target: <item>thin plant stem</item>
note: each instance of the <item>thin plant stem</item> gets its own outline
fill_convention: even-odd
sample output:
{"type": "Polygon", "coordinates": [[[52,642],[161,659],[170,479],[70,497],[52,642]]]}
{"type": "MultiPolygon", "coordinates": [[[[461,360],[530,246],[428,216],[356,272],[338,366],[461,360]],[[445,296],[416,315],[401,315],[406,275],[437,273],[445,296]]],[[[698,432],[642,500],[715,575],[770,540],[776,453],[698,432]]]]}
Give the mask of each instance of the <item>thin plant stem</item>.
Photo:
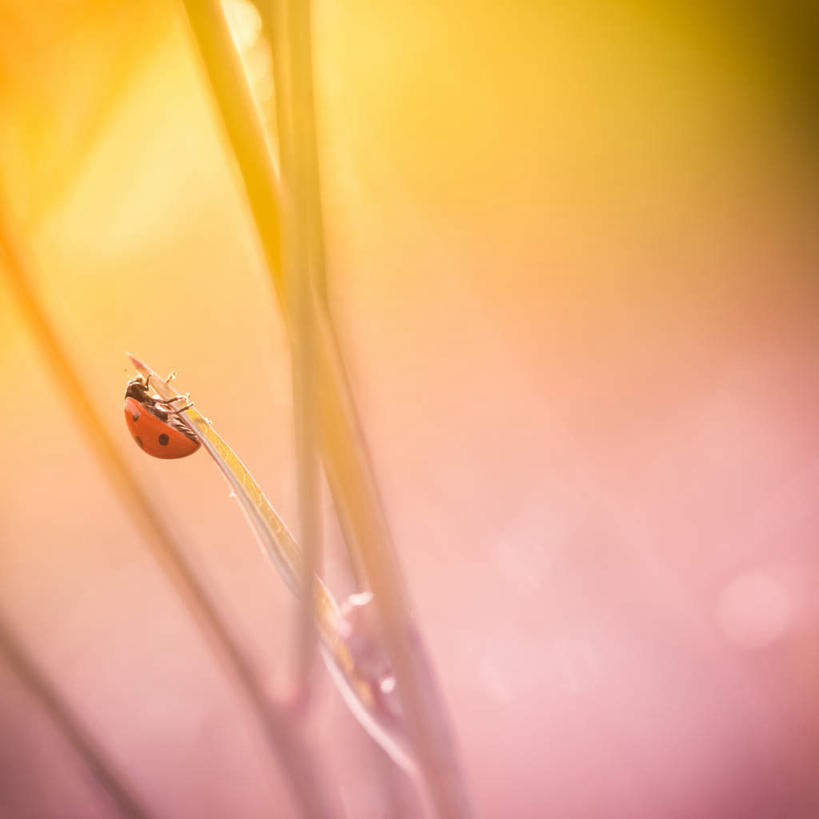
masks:
{"type": "MultiPolygon", "coordinates": [[[[179,410],[177,416],[188,425],[213,459],[230,485],[264,550],[276,567],[290,590],[298,597],[302,597],[303,557],[301,548],[256,481],[236,454],[215,429],[212,422],[191,401],[189,405],[179,410]]],[[[342,617],[338,604],[328,588],[316,577],[314,585],[314,607],[318,624],[327,644],[336,650],[333,641],[338,640],[340,651],[344,646],[339,633],[342,617]]],[[[129,354],[129,360],[137,371],[150,382],[150,386],[165,400],[171,400],[178,396],[168,380],[164,380],[145,362],[129,354]]],[[[346,666],[349,661],[341,660],[341,665],[346,666]]]]}
{"type": "MultiPolygon", "coordinates": [[[[313,602],[308,608],[315,616],[315,626],[321,639],[321,652],[333,680],[348,706],[371,737],[408,773],[414,773],[415,767],[407,748],[404,729],[386,709],[380,707],[374,686],[378,684],[359,667],[355,653],[350,650],[345,620],[335,598],[318,576],[312,578],[313,602]]],[[[212,422],[190,401],[188,406],[178,410],[178,416],[195,434],[228,482],[261,546],[278,570],[288,587],[299,598],[304,597],[303,560],[300,548],[254,478],[228,444],[216,431],[212,422]]],[[[164,400],[176,398],[176,391],[144,362],[130,355],[131,363],[164,400]]]]}
{"type": "MultiPolygon", "coordinates": [[[[294,421],[298,475],[299,520],[303,553],[302,586],[308,590],[314,582],[321,565],[321,544],[320,473],[316,447],[317,395],[315,379],[315,336],[309,302],[309,282],[305,276],[303,281],[293,284],[290,289],[296,299],[294,307],[296,342],[293,349],[293,367],[294,421]]],[[[302,595],[297,624],[297,644],[298,648],[296,690],[301,702],[309,698],[311,672],[316,652],[316,644],[312,603],[313,595],[308,591],[302,595]]],[[[307,270],[299,266],[290,269],[307,270]]]]}
{"type": "Polygon", "coordinates": [[[205,636],[228,666],[263,730],[268,746],[285,771],[295,800],[304,816],[334,816],[335,812],[320,776],[317,763],[284,711],[275,707],[266,693],[251,662],[237,645],[211,597],[153,502],[136,477],[110,436],[93,403],[83,387],[78,371],[72,366],[30,283],[30,267],[12,233],[5,213],[0,212],[0,263],[26,321],[67,401],[123,504],[131,515],[160,567],[176,589],[205,636]]]}
{"type": "Polygon", "coordinates": [[[328,481],[346,519],[345,529],[351,532],[378,611],[385,648],[395,673],[399,695],[405,716],[406,726],[429,797],[438,815],[447,819],[463,819],[473,815],[455,753],[453,740],[441,694],[419,632],[414,622],[367,452],[341,362],[333,357],[332,329],[325,313],[318,309],[319,342],[323,355],[320,360],[321,410],[321,444],[328,481]]]}
{"type": "Polygon", "coordinates": [[[285,284],[282,276],[280,207],[278,189],[278,170],[269,150],[263,125],[255,108],[250,87],[234,44],[219,0],[183,0],[186,14],[213,95],[218,100],[221,117],[229,141],[239,165],[240,175],[256,225],[265,227],[258,232],[267,266],[272,273],[273,286],[282,305],[290,302],[285,296],[285,284]]]}
{"type": "MultiPolygon", "coordinates": [[[[305,119],[312,111],[312,104],[306,107],[299,104],[306,97],[312,100],[312,91],[305,89],[305,84],[311,86],[312,76],[308,59],[306,72],[303,63],[304,45],[291,36],[283,36],[279,30],[291,31],[287,16],[291,9],[288,3],[279,3],[274,7],[265,3],[259,11],[276,47],[272,50],[280,176],[283,268],[292,302],[290,308],[292,335],[293,406],[298,470],[299,515],[304,562],[303,583],[310,583],[320,567],[321,555],[320,475],[316,438],[317,410],[316,353],[314,312],[311,308],[311,289],[324,281],[323,244],[315,239],[322,236],[320,211],[313,200],[314,186],[309,178],[311,147],[307,142],[314,129],[305,119]]],[[[306,698],[315,651],[310,595],[303,595],[297,626],[298,663],[297,688],[306,698]]]]}
{"type": "MultiPolygon", "coordinates": [[[[463,819],[472,813],[455,751],[447,715],[419,633],[411,617],[409,602],[394,550],[332,324],[324,299],[316,299],[311,287],[311,306],[315,313],[321,454],[344,530],[351,535],[372,591],[382,626],[384,646],[396,675],[398,690],[412,746],[431,801],[438,815],[447,819],[463,819]]],[[[291,344],[296,343],[282,268],[280,203],[275,170],[247,81],[220,6],[216,0],[184,0],[189,20],[231,147],[236,158],[272,280],[290,333],[291,344]]],[[[297,25],[310,28],[309,12],[297,12],[297,25]]],[[[303,31],[295,40],[309,49],[310,40],[309,31],[303,31]]],[[[273,49],[284,47],[274,32],[273,49]]]]}
{"type": "Polygon", "coordinates": [[[149,819],[150,815],[119,774],[101,746],[93,737],[80,718],[60,694],[58,689],[37,665],[18,638],[0,616],[0,652],[11,669],[26,688],[27,692],[35,697],[55,725],[84,762],[98,783],[123,816],[133,819],[149,819]]]}

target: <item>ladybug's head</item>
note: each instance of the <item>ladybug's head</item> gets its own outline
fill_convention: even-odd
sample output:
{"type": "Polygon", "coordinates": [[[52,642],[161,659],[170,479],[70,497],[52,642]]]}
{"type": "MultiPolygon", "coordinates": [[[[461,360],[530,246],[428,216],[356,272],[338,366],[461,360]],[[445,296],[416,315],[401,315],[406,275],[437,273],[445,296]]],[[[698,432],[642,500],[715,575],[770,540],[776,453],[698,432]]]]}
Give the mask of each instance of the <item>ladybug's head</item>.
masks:
{"type": "Polygon", "coordinates": [[[131,397],[141,403],[152,403],[154,399],[150,396],[148,383],[141,376],[137,376],[129,381],[126,387],[125,398],[131,397]]]}

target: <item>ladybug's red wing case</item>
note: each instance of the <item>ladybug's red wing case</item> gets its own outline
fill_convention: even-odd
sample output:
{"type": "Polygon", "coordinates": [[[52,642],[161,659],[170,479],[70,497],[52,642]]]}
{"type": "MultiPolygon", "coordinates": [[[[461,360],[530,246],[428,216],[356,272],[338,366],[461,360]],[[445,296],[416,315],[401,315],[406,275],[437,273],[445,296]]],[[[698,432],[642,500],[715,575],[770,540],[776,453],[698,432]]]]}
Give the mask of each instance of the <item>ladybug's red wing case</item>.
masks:
{"type": "MultiPolygon", "coordinates": [[[[184,432],[172,423],[158,416],[153,403],[142,402],[128,395],[125,400],[125,418],[129,431],[136,442],[147,454],[164,459],[175,459],[185,457],[196,451],[200,447],[200,443],[190,432],[184,432]]],[[[167,414],[163,413],[167,419],[167,414]]]]}

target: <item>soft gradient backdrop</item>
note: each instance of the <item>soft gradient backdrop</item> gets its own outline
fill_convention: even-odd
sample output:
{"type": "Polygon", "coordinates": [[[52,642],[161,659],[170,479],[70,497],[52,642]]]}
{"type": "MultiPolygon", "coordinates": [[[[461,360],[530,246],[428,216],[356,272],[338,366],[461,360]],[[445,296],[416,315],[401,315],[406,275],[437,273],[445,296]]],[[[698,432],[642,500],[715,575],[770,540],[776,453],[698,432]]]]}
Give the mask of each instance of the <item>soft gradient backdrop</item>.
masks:
{"type": "MultiPolygon", "coordinates": [[[[816,13],[809,4],[605,3],[316,0],[314,42],[330,297],[408,584],[449,705],[478,816],[595,819],[810,819],[819,815],[819,421],[819,223],[816,13]]],[[[167,513],[277,692],[292,678],[292,601],[250,536],[237,507],[207,458],[153,462],[133,446],[121,418],[126,349],[178,378],[252,470],[286,520],[295,515],[289,351],[249,216],[180,10],[176,3],[0,2],[0,192],[37,266],[36,288],[83,380],[137,472],[167,513]]],[[[246,709],[145,549],[82,437],[0,277],[0,606],[158,817],[289,816],[288,796],[246,709]]],[[[8,670],[0,666],[0,815],[12,817],[86,817],[115,815],[68,747],[8,670]]],[[[353,816],[390,816],[372,749],[325,679],[310,727],[353,816]]],[[[243,27],[264,108],[266,64],[252,49],[253,14],[243,27]]],[[[337,532],[330,527],[329,574],[344,591],[337,532]]]]}

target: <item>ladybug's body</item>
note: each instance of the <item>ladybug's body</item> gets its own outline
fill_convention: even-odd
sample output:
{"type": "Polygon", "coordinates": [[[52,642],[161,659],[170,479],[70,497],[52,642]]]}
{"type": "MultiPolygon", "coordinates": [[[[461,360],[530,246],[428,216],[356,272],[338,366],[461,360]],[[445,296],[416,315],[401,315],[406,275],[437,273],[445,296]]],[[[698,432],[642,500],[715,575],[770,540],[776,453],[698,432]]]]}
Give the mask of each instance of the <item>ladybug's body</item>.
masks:
{"type": "Polygon", "coordinates": [[[147,453],[156,457],[166,459],[182,458],[193,453],[200,447],[200,443],[193,432],[177,417],[173,409],[168,410],[169,404],[151,396],[146,382],[140,378],[135,378],[127,384],[124,411],[127,426],[136,443],[147,453]]]}

